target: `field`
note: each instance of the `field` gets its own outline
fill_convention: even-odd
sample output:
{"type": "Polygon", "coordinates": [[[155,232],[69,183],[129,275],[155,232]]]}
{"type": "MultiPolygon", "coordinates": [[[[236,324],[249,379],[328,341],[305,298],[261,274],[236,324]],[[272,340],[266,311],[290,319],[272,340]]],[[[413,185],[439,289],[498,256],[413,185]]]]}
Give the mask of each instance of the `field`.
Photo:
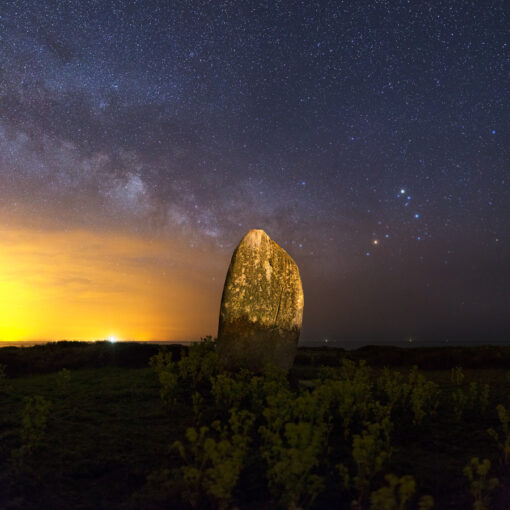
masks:
{"type": "Polygon", "coordinates": [[[287,377],[272,369],[260,376],[226,373],[219,367],[212,342],[188,349],[172,346],[156,357],[158,346],[134,344],[89,344],[64,343],[38,347],[0,349],[0,360],[5,376],[0,381],[0,509],[78,509],[249,508],[336,508],[410,509],[430,507],[431,495],[436,509],[468,509],[478,500],[478,509],[510,509],[510,434],[504,413],[498,415],[496,405],[510,409],[510,348],[498,347],[413,349],[374,347],[348,351],[340,349],[300,349],[293,369],[287,377]],[[464,469],[477,456],[471,482],[464,469]],[[484,458],[492,463],[487,474],[481,465],[484,458]],[[391,473],[397,476],[392,482],[384,477],[391,473]]]}

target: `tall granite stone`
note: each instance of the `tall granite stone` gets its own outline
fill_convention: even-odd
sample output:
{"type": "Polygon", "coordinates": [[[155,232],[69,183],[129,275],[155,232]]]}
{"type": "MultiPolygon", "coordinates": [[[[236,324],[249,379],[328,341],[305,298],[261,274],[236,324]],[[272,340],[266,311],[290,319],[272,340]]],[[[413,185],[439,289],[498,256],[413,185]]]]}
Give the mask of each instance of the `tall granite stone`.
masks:
{"type": "Polygon", "coordinates": [[[217,349],[227,367],[232,369],[245,368],[255,371],[260,371],[269,363],[288,370],[293,364],[302,323],[304,298],[298,267],[292,258],[262,230],[250,230],[244,237],[234,251],[228,271],[223,292],[220,313],[217,349]]]}

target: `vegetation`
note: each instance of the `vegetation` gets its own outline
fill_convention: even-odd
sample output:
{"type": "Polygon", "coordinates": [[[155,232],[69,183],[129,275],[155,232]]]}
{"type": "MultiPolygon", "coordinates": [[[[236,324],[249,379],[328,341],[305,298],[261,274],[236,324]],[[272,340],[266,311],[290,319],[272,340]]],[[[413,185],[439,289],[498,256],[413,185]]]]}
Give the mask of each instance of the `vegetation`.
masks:
{"type": "MultiPolygon", "coordinates": [[[[30,359],[38,358],[36,375],[25,375],[21,353],[1,355],[4,377],[0,377],[0,509],[73,508],[223,509],[336,508],[371,510],[482,509],[504,509],[510,482],[508,473],[510,381],[506,368],[472,369],[461,362],[469,357],[462,351],[444,370],[425,370],[416,363],[402,362],[402,352],[380,348],[376,363],[372,350],[300,349],[296,364],[288,375],[270,366],[260,375],[244,370],[233,374],[222,369],[211,338],[189,348],[173,346],[156,350],[153,346],[93,344],[88,360],[80,347],[62,344],[62,359],[76,362],[65,368],[58,360],[58,344],[47,347],[47,360],[41,347],[21,350],[30,359]],[[136,355],[145,362],[145,368],[134,368],[136,355]],[[395,351],[400,356],[395,367],[395,351]]],[[[409,350],[411,360],[416,362],[414,350],[409,350]]],[[[440,358],[443,350],[436,349],[435,357],[440,358]]]]}
{"type": "Polygon", "coordinates": [[[496,409],[499,420],[499,432],[492,427],[487,430],[489,434],[497,443],[501,452],[503,463],[507,465],[510,459],[510,414],[503,405],[499,404],[496,409]]]}
{"type": "Polygon", "coordinates": [[[491,463],[487,458],[480,462],[478,456],[471,459],[469,464],[464,467],[464,475],[468,478],[470,486],[470,492],[474,500],[473,510],[489,510],[490,506],[489,505],[492,491],[499,485],[499,480],[496,478],[488,478],[491,466],[491,463]]]}

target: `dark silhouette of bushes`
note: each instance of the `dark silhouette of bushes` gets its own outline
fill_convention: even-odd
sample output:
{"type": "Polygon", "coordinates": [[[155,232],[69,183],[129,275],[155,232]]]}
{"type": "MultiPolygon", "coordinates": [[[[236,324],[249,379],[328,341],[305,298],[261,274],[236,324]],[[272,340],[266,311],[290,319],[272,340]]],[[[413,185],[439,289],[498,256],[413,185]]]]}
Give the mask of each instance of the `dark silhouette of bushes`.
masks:
{"type": "MultiPolygon", "coordinates": [[[[329,347],[310,348],[306,347],[299,348],[295,361],[295,367],[340,367],[344,358],[354,361],[366,360],[367,365],[375,367],[417,367],[424,370],[447,370],[457,367],[468,369],[510,368],[510,346],[438,347],[405,348],[390,346],[365,346],[355,350],[329,347]]],[[[92,342],[63,341],[28,347],[0,347],[0,365],[5,365],[5,374],[8,378],[33,374],[55,372],[64,368],[71,369],[109,367],[139,368],[146,367],[151,357],[157,354],[160,346],[156,344],[139,342],[125,342],[113,343],[104,341],[92,342]]],[[[172,361],[180,361],[182,351],[187,352],[188,346],[170,344],[165,347],[172,355],[172,361]]]]}
{"type": "MultiPolygon", "coordinates": [[[[5,365],[5,373],[7,377],[15,377],[41,373],[57,372],[65,368],[71,370],[88,368],[111,367],[136,368],[146,367],[151,357],[156,354],[161,346],[149,343],[125,342],[114,343],[102,341],[92,343],[73,341],[62,341],[27,347],[8,347],[0,348],[0,365],[5,365]]],[[[171,352],[174,360],[180,360],[181,350],[187,350],[187,347],[180,345],[168,345],[167,349],[171,352]]]]}
{"type": "Polygon", "coordinates": [[[392,346],[368,345],[352,351],[327,347],[313,348],[301,348],[297,355],[295,365],[306,366],[340,366],[343,357],[355,361],[366,360],[367,364],[374,367],[409,367],[416,366],[421,369],[428,370],[448,370],[458,366],[468,369],[510,368],[510,346],[492,346],[488,345],[471,347],[455,346],[407,348],[392,346]]]}

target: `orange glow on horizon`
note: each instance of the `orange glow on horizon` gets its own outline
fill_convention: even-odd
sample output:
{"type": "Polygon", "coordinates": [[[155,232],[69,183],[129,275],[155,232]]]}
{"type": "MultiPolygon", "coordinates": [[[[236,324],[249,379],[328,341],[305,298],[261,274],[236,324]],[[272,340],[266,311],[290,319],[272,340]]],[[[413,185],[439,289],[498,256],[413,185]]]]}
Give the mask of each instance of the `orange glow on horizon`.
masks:
{"type": "Polygon", "coordinates": [[[87,340],[115,338],[126,340],[185,340],[216,333],[221,285],[213,276],[224,271],[225,261],[208,253],[188,248],[185,242],[172,239],[154,240],[108,232],[72,231],[38,231],[22,229],[0,230],[0,341],[76,339],[87,340]]]}

